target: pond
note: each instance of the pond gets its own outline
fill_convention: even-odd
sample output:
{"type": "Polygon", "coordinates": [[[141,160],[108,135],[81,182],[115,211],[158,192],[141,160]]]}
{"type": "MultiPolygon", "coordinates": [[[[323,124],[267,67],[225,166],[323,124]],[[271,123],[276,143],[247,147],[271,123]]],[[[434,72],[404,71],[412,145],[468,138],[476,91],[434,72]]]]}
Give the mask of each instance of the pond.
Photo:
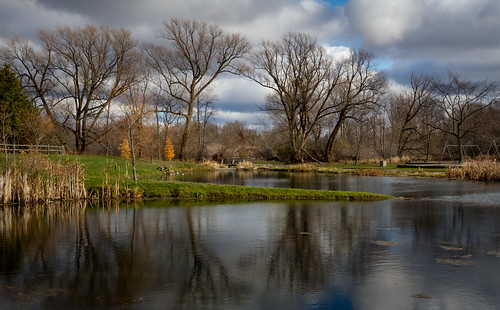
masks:
{"type": "Polygon", "coordinates": [[[209,182],[224,182],[236,184],[367,191],[400,196],[406,199],[371,202],[326,202],[292,201],[238,203],[202,203],[179,201],[142,201],[139,205],[93,206],[83,204],[20,212],[0,210],[0,309],[346,309],[496,309],[500,303],[500,185],[480,183],[425,179],[374,177],[316,176],[308,174],[238,174],[230,172],[224,175],[186,175],[179,178],[209,182]]]}

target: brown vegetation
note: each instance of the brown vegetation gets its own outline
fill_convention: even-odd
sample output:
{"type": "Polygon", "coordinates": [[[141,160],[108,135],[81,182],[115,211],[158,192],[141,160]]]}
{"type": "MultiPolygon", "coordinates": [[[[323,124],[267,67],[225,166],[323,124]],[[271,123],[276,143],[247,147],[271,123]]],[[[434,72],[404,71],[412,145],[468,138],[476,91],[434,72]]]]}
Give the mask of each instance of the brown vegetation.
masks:
{"type": "Polygon", "coordinates": [[[455,179],[462,179],[480,181],[500,181],[500,163],[496,161],[490,160],[484,160],[480,161],[470,161],[466,162],[460,166],[453,167],[447,168],[447,177],[455,179]]]}
{"type": "Polygon", "coordinates": [[[0,201],[3,203],[18,203],[23,204],[61,200],[65,201],[82,199],[86,197],[86,191],[84,179],[84,170],[78,162],[66,163],[54,162],[38,154],[20,155],[13,165],[0,174],[0,201]]]}

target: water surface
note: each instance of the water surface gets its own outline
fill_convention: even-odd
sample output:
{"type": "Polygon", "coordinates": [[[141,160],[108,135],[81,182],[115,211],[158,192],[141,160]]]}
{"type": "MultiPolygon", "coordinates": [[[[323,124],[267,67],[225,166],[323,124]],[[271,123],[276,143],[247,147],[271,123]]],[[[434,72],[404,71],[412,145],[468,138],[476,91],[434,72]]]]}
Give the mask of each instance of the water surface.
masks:
{"type": "MultiPolygon", "coordinates": [[[[499,185],[491,184],[419,179],[366,177],[337,177],[300,175],[266,177],[269,186],[294,184],[298,187],[366,191],[406,197],[408,199],[371,202],[316,202],[296,201],[245,203],[196,203],[169,201],[146,201],[137,206],[102,207],[79,205],[68,206],[61,210],[55,206],[44,211],[16,212],[6,210],[0,211],[0,309],[314,309],[496,309],[500,303],[500,230],[499,185]]],[[[244,181],[246,185],[262,182],[250,177],[244,181]]]]}

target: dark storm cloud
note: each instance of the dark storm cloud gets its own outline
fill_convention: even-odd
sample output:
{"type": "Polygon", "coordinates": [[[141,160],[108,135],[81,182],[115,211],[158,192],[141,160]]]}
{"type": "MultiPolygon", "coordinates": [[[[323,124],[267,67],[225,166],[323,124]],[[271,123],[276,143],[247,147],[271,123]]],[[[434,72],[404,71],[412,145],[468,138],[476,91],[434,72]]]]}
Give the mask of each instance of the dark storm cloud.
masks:
{"type": "MultiPolygon", "coordinates": [[[[500,80],[500,0],[350,0],[344,5],[345,1],[301,0],[132,0],[0,0],[0,42],[9,37],[16,36],[37,41],[37,29],[53,29],[61,25],[82,26],[88,24],[122,27],[130,30],[135,38],[142,42],[146,41],[160,43],[156,37],[162,26],[162,22],[174,17],[180,18],[197,19],[219,24],[224,30],[242,32],[255,46],[263,39],[280,39],[284,33],[295,31],[311,33],[324,45],[329,48],[342,42],[349,46],[363,46],[382,59],[388,59],[387,75],[399,83],[407,81],[412,72],[444,75],[448,71],[455,71],[470,78],[500,80]]],[[[224,77],[218,81],[215,88],[220,108],[229,111],[258,111],[257,105],[265,102],[265,90],[232,78],[224,77]]]]}
{"type": "Polygon", "coordinates": [[[500,52],[500,4],[499,0],[430,0],[426,1],[414,0],[401,0],[397,2],[386,0],[351,0],[346,8],[346,16],[352,29],[363,38],[363,44],[378,55],[390,57],[394,60],[393,68],[388,72],[390,77],[402,81],[405,74],[409,76],[413,71],[434,74],[444,74],[448,71],[458,71],[469,78],[490,79],[500,81],[500,60],[498,56],[500,52]]]}
{"type": "Polygon", "coordinates": [[[274,11],[278,8],[285,6],[289,1],[284,0],[272,1],[259,0],[255,1],[237,0],[215,0],[211,1],[193,0],[188,1],[184,0],[172,0],[168,1],[160,0],[144,0],[140,1],[132,0],[87,0],[83,1],[79,0],[37,0],[37,2],[48,9],[61,10],[72,13],[77,13],[101,23],[107,23],[115,25],[122,25],[142,23],[150,23],[155,22],[160,23],[165,19],[174,17],[181,18],[192,18],[203,19],[207,21],[224,23],[229,22],[245,22],[252,19],[261,14],[274,11]]]}

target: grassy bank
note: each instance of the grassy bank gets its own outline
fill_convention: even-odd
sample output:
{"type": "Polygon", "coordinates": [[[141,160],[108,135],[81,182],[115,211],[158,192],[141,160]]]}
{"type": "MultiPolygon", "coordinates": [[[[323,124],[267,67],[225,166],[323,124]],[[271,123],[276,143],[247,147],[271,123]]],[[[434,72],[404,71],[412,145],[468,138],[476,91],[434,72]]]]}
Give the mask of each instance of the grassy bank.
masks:
{"type": "MultiPolygon", "coordinates": [[[[132,176],[132,167],[129,160],[117,157],[86,155],[64,155],[62,160],[76,161],[80,162],[84,167],[86,172],[85,179],[87,188],[91,188],[102,187],[103,184],[120,182],[130,180],[132,176]]],[[[185,173],[192,172],[213,171],[212,167],[207,166],[194,163],[173,161],[151,160],[137,159],[136,169],[139,182],[146,180],[159,180],[164,174],[163,170],[169,170],[175,173],[185,173]]],[[[52,160],[58,160],[58,157],[54,156],[52,160]]]]}
{"type": "Polygon", "coordinates": [[[131,179],[131,167],[129,162],[120,158],[100,156],[87,156],[65,155],[71,161],[80,161],[86,169],[86,185],[90,197],[97,198],[165,198],[202,199],[215,200],[219,199],[228,200],[275,200],[279,199],[286,200],[307,200],[311,199],[320,200],[377,200],[391,198],[387,196],[365,193],[312,190],[267,188],[263,188],[208,184],[200,183],[161,181],[161,177],[165,174],[164,167],[171,173],[184,173],[208,171],[213,171],[214,167],[192,163],[169,161],[138,160],[137,166],[138,182],[134,183],[131,179]]]}
{"type": "MultiPolygon", "coordinates": [[[[85,179],[86,197],[92,199],[158,198],[169,198],[221,200],[326,200],[375,200],[391,198],[387,196],[365,193],[312,190],[249,187],[196,183],[160,181],[166,170],[170,173],[185,173],[205,171],[213,171],[214,167],[192,163],[171,161],[139,160],[136,166],[138,182],[131,181],[131,168],[130,162],[121,158],[104,156],[52,155],[50,156],[41,156],[42,161],[50,161],[58,165],[72,165],[85,172],[85,179]]],[[[56,197],[42,200],[46,201],[55,200],[63,195],[56,197]]],[[[47,188],[47,185],[41,183],[40,187],[47,188]]],[[[65,172],[69,177],[73,172],[65,172]]],[[[290,171],[299,171],[292,167],[290,171]]],[[[309,172],[321,172],[316,169],[309,172]]],[[[29,155],[18,155],[15,157],[21,157],[29,155]]],[[[56,174],[49,171],[48,175],[56,174]]],[[[63,179],[59,175],[56,179],[63,179]]]]}
{"type": "Polygon", "coordinates": [[[390,199],[390,196],[376,194],[357,192],[326,191],[322,190],[310,190],[283,188],[270,188],[252,187],[229,185],[219,185],[203,183],[181,182],[172,181],[170,182],[146,181],[137,184],[138,189],[145,197],[156,198],[169,197],[176,198],[199,199],[206,199],[213,200],[217,199],[232,200],[375,200],[390,199]]]}
{"type": "Polygon", "coordinates": [[[264,164],[247,165],[241,168],[244,170],[251,170],[260,169],[272,171],[293,172],[307,172],[325,174],[339,174],[346,175],[369,176],[382,176],[405,177],[441,178],[446,178],[446,170],[443,168],[401,168],[397,167],[398,163],[390,163],[383,167],[373,163],[361,163],[356,165],[353,163],[330,163],[326,164],[310,163],[291,165],[287,165],[272,163],[262,163],[264,164]]]}

